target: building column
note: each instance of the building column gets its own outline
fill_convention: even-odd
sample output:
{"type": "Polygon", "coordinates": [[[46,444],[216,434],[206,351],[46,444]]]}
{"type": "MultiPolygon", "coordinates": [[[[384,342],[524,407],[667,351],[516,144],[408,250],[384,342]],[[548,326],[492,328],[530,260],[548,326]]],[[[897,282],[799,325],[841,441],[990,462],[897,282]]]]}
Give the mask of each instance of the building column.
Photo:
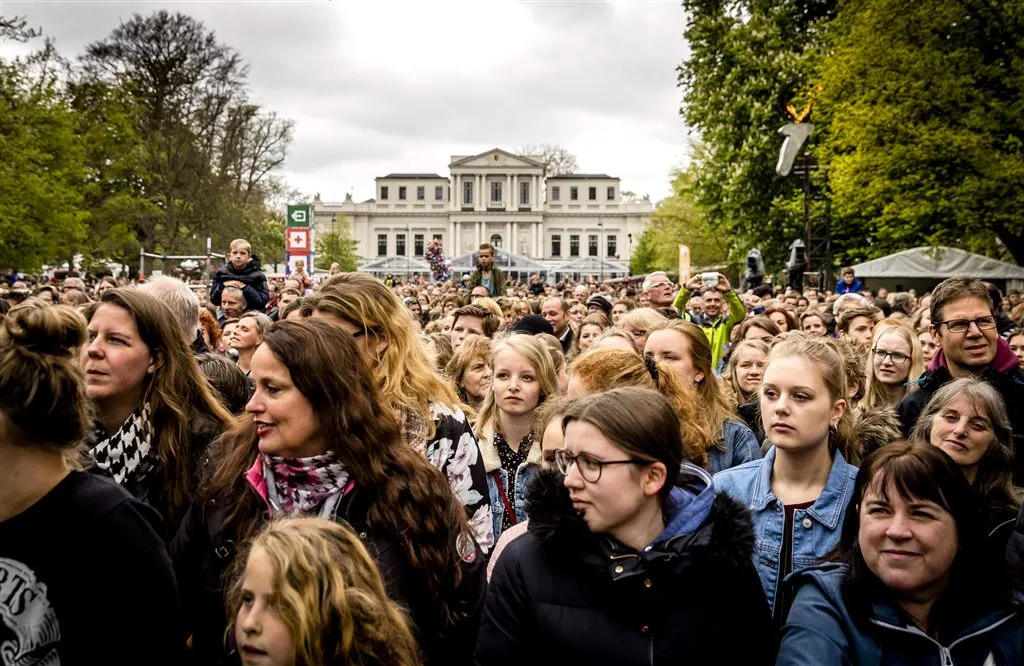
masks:
{"type": "Polygon", "coordinates": [[[503,239],[503,243],[505,246],[506,251],[515,253],[515,248],[512,244],[512,222],[507,222],[505,226],[505,234],[503,239]]]}
{"type": "Polygon", "coordinates": [[[480,247],[481,241],[483,222],[478,220],[475,224],[475,238],[476,248],[480,247]]]}
{"type": "Polygon", "coordinates": [[[450,218],[448,228],[448,233],[446,241],[443,245],[447,247],[447,254],[453,257],[452,252],[455,247],[455,223],[450,218]]]}
{"type": "Polygon", "coordinates": [[[482,174],[475,175],[477,185],[475,188],[476,194],[475,210],[485,210],[486,205],[486,201],[484,197],[484,192],[485,180],[482,174]]]}
{"type": "Polygon", "coordinates": [[[507,194],[505,204],[506,202],[506,211],[510,211],[514,210],[513,207],[512,189],[513,177],[511,173],[506,175],[506,190],[507,194]]]}
{"type": "Polygon", "coordinates": [[[454,247],[449,252],[449,256],[454,257],[461,254],[461,236],[462,224],[458,222],[453,222],[454,228],[454,235],[453,239],[454,247]]]}
{"type": "Polygon", "coordinates": [[[519,185],[518,174],[513,174],[512,179],[511,192],[513,197],[511,201],[511,206],[510,210],[517,211],[519,207],[519,185]]]}
{"type": "Polygon", "coordinates": [[[517,253],[519,252],[518,245],[518,238],[519,224],[520,223],[516,222],[511,223],[512,228],[511,235],[511,247],[512,251],[517,253]]]}
{"type": "Polygon", "coordinates": [[[540,223],[533,223],[532,235],[533,239],[534,257],[537,258],[543,258],[544,253],[542,245],[543,240],[540,223]]]}
{"type": "Polygon", "coordinates": [[[541,205],[541,183],[540,176],[535,175],[531,178],[533,185],[533,198],[531,202],[531,210],[539,210],[541,205]]]}
{"type": "Polygon", "coordinates": [[[461,189],[459,186],[459,175],[453,175],[451,189],[452,187],[451,196],[451,201],[448,208],[458,210],[461,206],[461,189]]]}

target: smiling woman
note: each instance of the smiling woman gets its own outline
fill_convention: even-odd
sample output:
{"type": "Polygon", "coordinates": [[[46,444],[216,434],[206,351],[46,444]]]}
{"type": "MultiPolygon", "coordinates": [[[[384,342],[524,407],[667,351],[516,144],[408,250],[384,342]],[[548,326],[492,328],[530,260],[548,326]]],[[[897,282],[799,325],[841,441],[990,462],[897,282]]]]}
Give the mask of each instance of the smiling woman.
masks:
{"type": "Polygon", "coordinates": [[[1020,664],[1024,658],[1024,607],[1014,603],[1002,553],[994,553],[987,545],[977,497],[953,460],[934,447],[924,443],[895,442],[875,451],[865,459],[846,517],[838,555],[839,562],[812,568],[795,576],[796,598],[783,633],[778,664],[921,664],[925,666],[955,664],[1020,664]]]}

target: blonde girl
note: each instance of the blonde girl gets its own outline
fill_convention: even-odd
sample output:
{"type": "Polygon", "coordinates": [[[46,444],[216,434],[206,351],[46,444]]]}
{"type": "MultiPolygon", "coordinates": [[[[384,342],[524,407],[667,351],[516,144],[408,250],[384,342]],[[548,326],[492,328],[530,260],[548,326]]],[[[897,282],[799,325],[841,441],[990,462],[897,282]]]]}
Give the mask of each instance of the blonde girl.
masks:
{"type": "Polygon", "coordinates": [[[757,339],[742,339],[732,350],[723,378],[731,388],[738,404],[744,404],[756,398],[769,351],[769,345],[765,341],[757,339]]]}
{"type": "Polygon", "coordinates": [[[304,517],[274,520],[253,541],[243,572],[229,593],[229,613],[235,616],[233,637],[244,666],[419,666],[421,662],[408,617],[389,598],[376,564],[358,536],[346,525],[322,518],[304,517]]]}
{"type": "Polygon", "coordinates": [[[877,324],[874,331],[866,365],[866,385],[862,404],[868,408],[888,407],[895,408],[904,397],[915,388],[915,383],[924,370],[920,342],[909,327],[902,323],[891,319],[885,319],[877,324]]]}

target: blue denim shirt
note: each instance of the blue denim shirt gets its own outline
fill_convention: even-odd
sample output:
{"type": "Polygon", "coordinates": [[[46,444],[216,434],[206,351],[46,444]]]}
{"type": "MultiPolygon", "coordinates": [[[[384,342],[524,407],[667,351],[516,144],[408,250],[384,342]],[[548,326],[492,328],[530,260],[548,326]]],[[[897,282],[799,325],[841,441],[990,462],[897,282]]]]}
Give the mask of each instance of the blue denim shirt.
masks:
{"type": "MultiPolygon", "coordinates": [[[[750,509],[753,521],[756,543],[753,559],[764,588],[765,595],[773,611],[782,561],[781,554],[785,521],[784,505],[771,491],[771,477],[776,451],[773,446],[763,459],[746,463],[714,475],[714,485],[717,491],[725,493],[750,509]]],[[[844,515],[852,495],[858,469],[848,463],[837,450],[834,455],[831,469],[821,494],[807,510],[796,510],[794,516],[792,542],[792,571],[817,564],[838,545],[844,515]]]]}
{"type": "MultiPolygon", "coordinates": [[[[492,517],[493,529],[495,540],[501,535],[502,520],[505,513],[505,505],[498,486],[507,493],[509,486],[509,472],[501,468],[500,457],[494,442],[494,431],[493,424],[477,424],[480,451],[486,474],[492,517]]],[[[539,441],[535,441],[524,462],[515,472],[515,497],[507,497],[515,513],[517,522],[526,521],[525,504],[526,492],[541,460],[541,446],[539,441]]]]}
{"type": "Polygon", "coordinates": [[[747,425],[735,419],[729,419],[724,422],[722,434],[724,449],[717,446],[708,449],[708,470],[712,475],[750,461],[761,459],[760,443],[747,425]]]}

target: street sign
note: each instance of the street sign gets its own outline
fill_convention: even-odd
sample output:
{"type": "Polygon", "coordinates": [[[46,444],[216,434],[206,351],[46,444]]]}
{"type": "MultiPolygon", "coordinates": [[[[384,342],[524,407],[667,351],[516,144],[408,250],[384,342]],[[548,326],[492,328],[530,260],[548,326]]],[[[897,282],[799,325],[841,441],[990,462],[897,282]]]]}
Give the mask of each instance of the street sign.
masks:
{"type": "Polygon", "coordinates": [[[307,227],[311,226],[312,216],[312,210],[310,205],[290,205],[287,207],[286,226],[291,227],[307,227]]]}
{"type": "Polygon", "coordinates": [[[309,254],[310,250],[309,233],[310,231],[308,227],[302,228],[292,227],[287,229],[286,236],[286,251],[290,254],[309,254]]]}

